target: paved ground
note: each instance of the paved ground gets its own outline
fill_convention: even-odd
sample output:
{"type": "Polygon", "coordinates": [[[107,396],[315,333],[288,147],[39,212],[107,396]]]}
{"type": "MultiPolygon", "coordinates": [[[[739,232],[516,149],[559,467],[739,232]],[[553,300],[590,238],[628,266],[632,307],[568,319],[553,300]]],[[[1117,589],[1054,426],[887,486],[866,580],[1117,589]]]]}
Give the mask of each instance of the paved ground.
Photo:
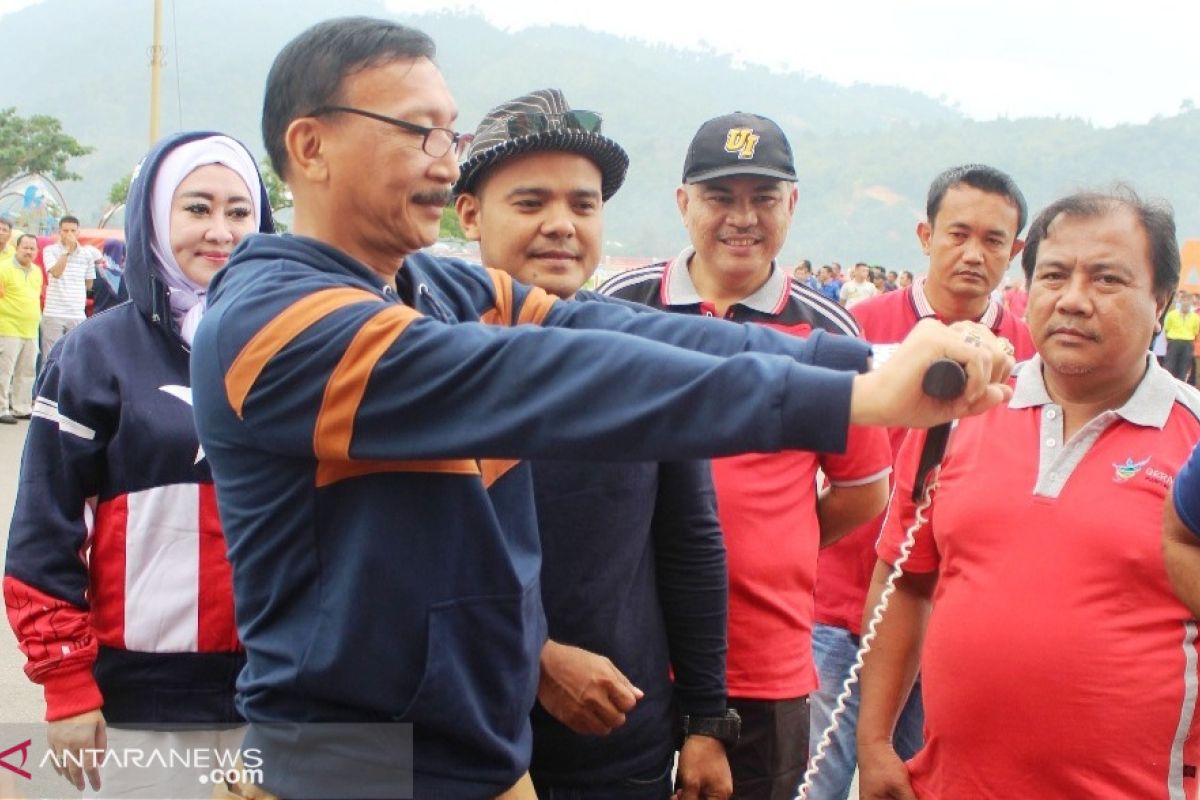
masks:
{"type": "MultiPolygon", "coordinates": [[[[44,740],[44,727],[28,725],[42,721],[44,707],[41,690],[27,679],[23,671],[25,659],[18,648],[10,627],[5,619],[0,625],[0,752],[27,738],[36,738],[38,745],[44,740]]],[[[15,426],[0,425],[0,566],[6,551],[8,531],[17,488],[21,455],[28,423],[22,422],[15,426]]],[[[0,798],[66,797],[69,785],[58,776],[35,773],[33,782],[27,782],[5,769],[0,769],[0,798]]],[[[5,760],[20,764],[19,757],[15,754],[5,760]]]]}
{"type": "MultiPolygon", "coordinates": [[[[24,657],[17,648],[15,639],[8,624],[0,624],[0,722],[36,722],[42,718],[43,708],[41,691],[28,680],[23,673],[24,657]]],[[[3,561],[12,510],[15,499],[21,454],[28,423],[22,422],[15,426],[0,425],[0,565],[3,561]]]]}

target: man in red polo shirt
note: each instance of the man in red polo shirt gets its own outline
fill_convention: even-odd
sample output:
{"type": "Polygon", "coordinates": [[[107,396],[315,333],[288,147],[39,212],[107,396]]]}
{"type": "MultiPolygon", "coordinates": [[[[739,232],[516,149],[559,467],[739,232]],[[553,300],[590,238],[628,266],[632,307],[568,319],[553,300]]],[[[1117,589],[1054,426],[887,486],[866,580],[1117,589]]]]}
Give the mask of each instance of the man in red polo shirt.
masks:
{"type": "MultiPolygon", "coordinates": [[[[818,686],[811,651],[814,580],[818,547],[833,541],[883,510],[891,459],[884,432],[879,429],[852,429],[845,455],[823,455],[799,452],[745,455],[714,460],[713,473],[728,557],[729,594],[727,679],[730,703],[742,716],[741,740],[728,753],[737,799],[793,798],[807,762],[808,694],[818,686]],[[817,491],[818,467],[828,476],[830,487],[817,491]]],[[[605,283],[600,292],[678,313],[704,315],[766,325],[801,337],[816,329],[854,336],[858,331],[852,317],[836,303],[792,279],[774,262],[785,241],[797,199],[796,174],[790,144],[775,122],[754,114],[735,113],[707,121],[692,139],[676,199],[692,243],[675,260],[625,272],[605,283]]]]}
{"type": "MultiPolygon", "coordinates": [[[[1053,203],[1033,221],[1022,262],[1030,287],[1027,317],[1038,355],[1018,369],[1012,401],[955,427],[928,512],[865,661],[858,735],[862,798],[958,799],[1196,798],[1200,724],[1197,714],[1197,620],[1171,592],[1160,539],[1163,506],[1175,476],[1200,436],[1200,394],[1170,377],[1147,350],[1179,277],[1180,260],[1172,212],[1124,192],[1073,195],[1053,203]],[[906,766],[893,749],[890,731],[919,666],[922,671],[927,744],[906,766]]],[[[896,465],[897,487],[883,532],[869,602],[876,600],[915,516],[912,481],[924,434],[913,432],[906,440],[896,465]]]]}
{"type": "MultiPolygon", "coordinates": [[[[947,323],[976,320],[1013,343],[1018,361],[1031,357],[1034,352],[1025,323],[990,299],[1011,261],[1024,247],[1019,235],[1026,223],[1026,202],[1011,177],[987,165],[971,164],[947,169],[934,179],[927,194],[927,220],[916,227],[918,242],[929,259],[928,273],[902,289],[863,301],[852,309],[866,339],[873,344],[875,366],[884,363],[920,319],[932,316],[947,323]]],[[[865,599],[876,557],[874,547],[883,519],[878,516],[820,554],[816,591],[816,621],[813,645],[821,686],[811,697],[810,750],[815,753],[858,650],[865,599]]],[[[855,684],[810,788],[810,800],[847,800],[856,764],[855,737],[859,690],[855,684]]],[[[908,758],[922,746],[922,719],[919,683],[899,720],[895,734],[898,752],[908,758]]],[[[907,429],[896,428],[889,431],[893,454],[898,451],[907,429]]]]}

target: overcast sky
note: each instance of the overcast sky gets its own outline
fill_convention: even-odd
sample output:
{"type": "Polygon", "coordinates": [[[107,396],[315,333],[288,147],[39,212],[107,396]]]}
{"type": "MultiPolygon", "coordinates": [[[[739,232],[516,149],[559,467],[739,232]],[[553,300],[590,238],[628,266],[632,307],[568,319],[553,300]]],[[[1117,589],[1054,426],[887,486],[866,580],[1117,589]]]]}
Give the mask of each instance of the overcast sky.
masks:
{"type": "Polygon", "coordinates": [[[393,10],[475,9],[500,27],[512,29],[551,23],[582,25],[623,35],[688,47],[701,43],[751,62],[824,76],[840,83],[866,82],[898,85],[950,100],[972,117],[1079,116],[1101,125],[1146,121],[1155,114],[1175,114],[1186,97],[1200,105],[1200,3],[1195,0],[1141,0],[1119,3],[1108,0],[1007,0],[983,3],[964,0],[809,0],[724,3],[630,0],[567,2],[560,0],[508,0],[470,3],[459,0],[387,0],[393,10]]]}
{"type": "MultiPolygon", "coordinates": [[[[622,35],[684,47],[704,46],[749,62],[826,77],[842,84],[861,82],[897,85],[949,100],[971,117],[1078,116],[1100,125],[1144,122],[1157,114],[1176,114],[1185,98],[1200,104],[1200,3],[1196,0],[1007,0],[983,3],[966,0],[795,0],[784,2],[705,3],[700,0],[591,0],[582,3],[559,0],[385,0],[397,13],[445,10],[475,10],[500,27],[513,30],[541,24],[579,25],[622,35]]],[[[0,14],[36,3],[41,0],[0,0],[0,14]]],[[[287,0],[255,0],[284,6],[287,0]]],[[[602,68],[603,54],[597,54],[597,68],[602,68]]],[[[172,0],[180,4],[203,0],[172,0]]]]}

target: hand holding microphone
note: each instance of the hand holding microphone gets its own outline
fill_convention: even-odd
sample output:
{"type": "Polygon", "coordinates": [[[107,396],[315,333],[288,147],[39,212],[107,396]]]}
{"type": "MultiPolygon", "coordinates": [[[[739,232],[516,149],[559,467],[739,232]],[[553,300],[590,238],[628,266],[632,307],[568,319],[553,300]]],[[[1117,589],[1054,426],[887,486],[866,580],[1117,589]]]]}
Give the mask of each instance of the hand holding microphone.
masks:
{"type": "Polygon", "coordinates": [[[925,428],[983,412],[1009,399],[1013,392],[1006,382],[1014,365],[1012,345],[978,323],[964,322],[946,326],[934,320],[923,320],[913,330],[895,352],[880,369],[856,377],[851,399],[851,424],[925,428]],[[955,362],[966,376],[960,393],[954,394],[942,391],[948,366],[936,367],[930,385],[935,391],[926,392],[926,373],[939,360],[955,362]]]}

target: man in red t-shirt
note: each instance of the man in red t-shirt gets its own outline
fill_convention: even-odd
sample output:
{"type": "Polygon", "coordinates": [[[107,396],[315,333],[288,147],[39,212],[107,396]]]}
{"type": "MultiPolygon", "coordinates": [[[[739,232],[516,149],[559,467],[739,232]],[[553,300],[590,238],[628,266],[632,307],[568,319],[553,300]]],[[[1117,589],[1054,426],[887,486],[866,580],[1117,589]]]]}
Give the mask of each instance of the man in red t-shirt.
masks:
{"type": "MultiPolygon", "coordinates": [[[[1147,351],[1179,277],[1180,259],[1171,212],[1124,191],[1116,194],[1076,194],[1053,203],[1032,223],[1022,264],[1030,286],[1027,316],[1038,355],[1019,369],[1011,401],[976,419],[962,419],[953,432],[929,507],[865,661],[858,738],[862,798],[899,800],[1137,798],[1141,800],[1196,798],[1200,724],[1197,712],[1197,622],[1169,585],[1161,544],[1162,509],[1175,476],[1200,436],[1200,393],[1170,378],[1147,351]],[[926,745],[906,766],[893,749],[890,732],[919,666],[923,673],[926,745]]],[[[869,604],[876,601],[917,515],[911,481],[925,433],[911,433],[897,461],[897,487],[879,545],[869,604]]]]}
{"type": "MultiPolygon", "coordinates": [[[[1012,260],[1024,246],[1019,236],[1026,222],[1026,202],[1010,176],[987,165],[970,164],[946,170],[931,182],[927,200],[927,219],[916,227],[918,242],[929,259],[928,273],[900,290],[863,301],[852,309],[866,339],[873,344],[875,366],[882,365],[921,318],[934,317],[946,323],[975,320],[1012,342],[1018,361],[1031,357],[1033,349],[1025,323],[990,299],[1012,260]]],[[[816,610],[813,645],[821,686],[811,697],[810,751],[815,752],[858,650],[864,602],[875,561],[874,545],[883,520],[878,516],[820,554],[816,587],[816,610]]],[[[855,728],[859,696],[855,686],[819,766],[809,793],[810,800],[846,800],[855,770],[855,728]]],[[[895,732],[897,748],[907,758],[921,746],[920,686],[916,687],[895,732]]],[[[906,429],[889,430],[893,453],[898,450],[906,429]]]]}
{"type": "MultiPolygon", "coordinates": [[[[742,715],[741,741],[727,751],[738,800],[793,798],[807,762],[808,694],[818,685],[810,649],[817,550],[876,515],[885,505],[891,456],[883,429],[851,429],[845,454],[818,454],[797,451],[729,457],[712,461],[718,511],[728,553],[729,591],[727,679],[730,705],[742,715]],[[818,491],[818,468],[827,476],[830,485],[818,491]]],[[[600,292],[682,314],[697,314],[765,325],[801,337],[816,329],[853,336],[859,331],[852,317],[841,306],[788,276],[774,261],[785,241],[797,199],[796,176],[791,148],[777,124],[759,115],[736,113],[705,122],[691,143],[676,199],[692,243],[676,259],[619,274],[601,287],[600,292]]]]}

